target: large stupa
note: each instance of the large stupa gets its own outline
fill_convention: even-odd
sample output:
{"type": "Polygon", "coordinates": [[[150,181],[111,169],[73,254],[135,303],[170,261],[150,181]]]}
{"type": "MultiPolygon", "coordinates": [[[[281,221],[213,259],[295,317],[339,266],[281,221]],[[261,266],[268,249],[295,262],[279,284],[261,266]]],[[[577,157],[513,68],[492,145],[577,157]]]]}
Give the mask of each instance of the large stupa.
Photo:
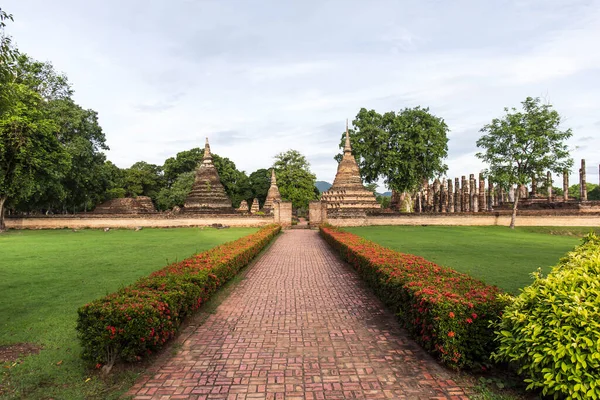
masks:
{"type": "Polygon", "coordinates": [[[360,171],[352,152],[348,130],[348,126],[346,122],[346,134],[343,158],[339,164],[338,169],[333,184],[330,189],[322,193],[320,201],[325,202],[328,216],[352,217],[366,214],[367,212],[378,210],[381,208],[373,193],[364,187],[360,175],[360,171]]]}
{"type": "Polygon", "coordinates": [[[282,199],[276,181],[275,171],[276,170],[272,169],[271,184],[267,194],[265,202],[263,206],[263,210],[267,213],[271,213],[275,202],[280,202],[282,199]]]}
{"type": "Polygon", "coordinates": [[[206,140],[203,160],[197,169],[194,183],[191,191],[188,195],[184,204],[184,212],[201,213],[225,213],[230,214],[234,213],[231,200],[227,195],[219,177],[218,172],[213,163],[208,137],[206,140]]]}

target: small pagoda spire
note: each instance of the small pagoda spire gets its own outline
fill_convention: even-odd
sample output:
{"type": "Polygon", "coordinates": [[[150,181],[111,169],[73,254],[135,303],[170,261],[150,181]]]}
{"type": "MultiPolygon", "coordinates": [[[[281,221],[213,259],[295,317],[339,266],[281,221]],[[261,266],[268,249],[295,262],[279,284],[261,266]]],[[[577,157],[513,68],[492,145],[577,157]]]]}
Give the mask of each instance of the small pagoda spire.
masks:
{"type": "Polygon", "coordinates": [[[345,140],[344,153],[349,152],[350,154],[352,150],[351,147],[349,135],[348,126],[348,118],[346,121],[346,135],[345,140]]]}
{"type": "Polygon", "coordinates": [[[274,167],[272,170],[271,183],[272,187],[274,185],[276,186],[277,185],[276,181],[276,177],[274,167]]]}
{"type": "Polygon", "coordinates": [[[203,159],[212,158],[211,154],[210,147],[208,139],[208,137],[206,137],[204,153],[203,159]]]}

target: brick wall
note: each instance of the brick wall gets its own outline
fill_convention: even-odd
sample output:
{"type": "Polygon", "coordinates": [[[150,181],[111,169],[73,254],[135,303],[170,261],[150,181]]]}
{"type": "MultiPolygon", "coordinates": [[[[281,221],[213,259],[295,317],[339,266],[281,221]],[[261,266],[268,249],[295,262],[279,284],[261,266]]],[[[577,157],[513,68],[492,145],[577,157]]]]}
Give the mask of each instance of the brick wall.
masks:
{"type": "Polygon", "coordinates": [[[125,228],[146,227],[178,227],[209,226],[213,224],[221,224],[234,227],[259,226],[270,224],[274,222],[273,216],[209,216],[166,218],[162,218],[154,216],[142,217],[106,216],[102,218],[92,217],[70,216],[55,216],[51,217],[5,218],[7,228],[16,229],[43,229],[80,228],[125,228]]]}
{"type": "MultiPolygon", "coordinates": [[[[359,219],[329,218],[328,223],[335,226],[360,226],[383,225],[438,225],[489,226],[493,225],[504,226],[509,226],[510,222],[511,216],[506,214],[440,214],[436,215],[418,214],[407,214],[405,215],[369,216],[359,219]]],[[[600,214],[576,215],[564,215],[517,215],[516,226],[583,226],[596,227],[600,226],[600,214]]]]}

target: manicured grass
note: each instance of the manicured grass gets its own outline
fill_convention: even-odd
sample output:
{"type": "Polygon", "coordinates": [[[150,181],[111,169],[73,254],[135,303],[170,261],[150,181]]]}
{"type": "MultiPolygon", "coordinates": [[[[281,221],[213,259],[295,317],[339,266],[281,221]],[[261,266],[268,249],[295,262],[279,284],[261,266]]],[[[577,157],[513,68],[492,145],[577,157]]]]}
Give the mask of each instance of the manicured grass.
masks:
{"type": "MultiPolygon", "coordinates": [[[[217,230],[210,228],[179,228],[174,229],[114,230],[104,232],[100,230],[16,231],[0,234],[0,345],[24,342],[39,344],[44,348],[39,355],[28,356],[21,362],[3,369],[0,390],[0,398],[55,399],[108,398],[115,396],[113,382],[90,373],[80,356],[80,348],[75,329],[77,308],[92,300],[112,292],[174,261],[183,259],[193,254],[255,232],[255,228],[241,228],[217,230]]],[[[117,384],[123,385],[123,376],[117,384]]]]}
{"type": "Polygon", "coordinates": [[[504,227],[493,226],[489,227],[407,226],[381,227],[367,227],[347,228],[348,231],[400,252],[418,255],[436,263],[466,273],[487,283],[495,285],[511,293],[518,293],[518,289],[528,285],[533,281],[529,275],[540,267],[545,274],[567,252],[573,249],[580,241],[578,237],[590,231],[590,228],[576,228],[572,229],[537,227],[533,228],[518,228],[514,230],[504,227]]]}

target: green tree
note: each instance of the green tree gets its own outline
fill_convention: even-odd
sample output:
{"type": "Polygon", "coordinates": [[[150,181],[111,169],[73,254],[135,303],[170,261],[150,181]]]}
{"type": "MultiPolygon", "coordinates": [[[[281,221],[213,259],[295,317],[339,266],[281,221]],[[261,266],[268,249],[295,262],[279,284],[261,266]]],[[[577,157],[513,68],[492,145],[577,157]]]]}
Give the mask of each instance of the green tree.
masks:
{"type": "MultiPolygon", "coordinates": [[[[373,110],[361,109],[352,123],[355,129],[349,131],[353,153],[360,168],[362,180],[366,183],[372,183],[383,177],[386,186],[393,190],[400,192],[411,191],[418,188],[425,179],[431,179],[447,170],[447,166],[442,162],[447,156],[448,148],[447,144],[448,140],[447,135],[449,130],[444,120],[431,114],[428,108],[415,107],[405,109],[397,113],[391,111],[382,115],[373,110]]],[[[345,134],[343,134],[340,143],[342,149],[345,142],[345,134]]],[[[339,153],[335,158],[339,162],[343,156],[339,153]]]]}
{"type": "Polygon", "coordinates": [[[157,203],[158,209],[163,210],[171,209],[176,206],[183,206],[187,196],[191,191],[195,178],[195,171],[190,171],[188,172],[182,172],[175,180],[170,187],[163,187],[157,195],[157,203]]]}
{"type": "Polygon", "coordinates": [[[221,182],[225,188],[226,192],[232,201],[233,207],[237,208],[242,200],[248,200],[252,195],[252,191],[250,186],[250,182],[245,172],[239,171],[236,167],[235,163],[226,157],[222,157],[213,153],[212,156],[214,165],[218,172],[221,182]]]}
{"type": "Polygon", "coordinates": [[[158,193],[163,186],[162,167],[142,161],[136,163],[124,171],[124,187],[126,196],[129,197],[146,196],[151,197],[154,202],[158,193]]]}
{"type": "Polygon", "coordinates": [[[48,117],[47,109],[40,95],[23,84],[10,83],[12,92],[10,105],[0,118],[0,230],[5,229],[4,217],[7,201],[15,202],[28,197],[46,182],[54,182],[62,177],[62,172],[68,169],[70,161],[68,156],[60,144],[56,136],[57,127],[54,121],[48,117]]]}
{"type": "Polygon", "coordinates": [[[9,105],[11,91],[12,87],[8,84],[13,81],[13,65],[16,59],[18,53],[11,43],[11,38],[5,34],[6,21],[12,21],[13,17],[0,8],[0,90],[0,118],[7,109],[9,105]]]}
{"type": "Polygon", "coordinates": [[[166,160],[163,167],[164,175],[167,187],[170,187],[180,175],[185,172],[190,172],[195,170],[202,159],[204,154],[204,150],[197,147],[177,153],[176,157],[171,157],[166,160]]]}
{"type": "MultiPolygon", "coordinates": [[[[592,183],[586,182],[587,196],[587,200],[600,200],[600,186],[592,183]]],[[[579,200],[581,199],[580,184],[578,183],[569,187],[569,197],[573,197],[579,200]]]]}
{"type": "Polygon", "coordinates": [[[103,201],[115,198],[122,198],[126,196],[125,181],[125,171],[121,169],[110,161],[106,161],[102,167],[102,172],[103,180],[107,182],[107,188],[105,192],[101,201],[103,201]]]}
{"type": "Polygon", "coordinates": [[[249,204],[251,204],[251,200],[254,198],[258,199],[261,206],[265,203],[266,197],[270,188],[271,174],[270,170],[266,169],[259,169],[249,174],[249,182],[251,190],[251,197],[245,200],[250,200],[249,204]]]}
{"type": "Polygon", "coordinates": [[[275,156],[275,161],[273,165],[276,171],[277,179],[277,183],[283,200],[291,201],[294,208],[304,210],[308,209],[308,202],[317,198],[315,191],[316,176],[310,170],[310,165],[305,156],[295,150],[289,150],[286,152],[282,152],[275,156]]]}
{"type": "MultiPolygon", "coordinates": [[[[484,149],[484,152],[479,152],[475,155],[490,165],[485,172],[492,180],[507,189],[516,184],[520,188],[531,183],[532,176],[536,176],[540,181],[548,170],[558,174],[568,169],[573,165],[573,161],[570,157],[565,141],[573,135],[570,129],[563,131],[559,129],[561,121],[560,115],[548,104],[542,104],[539,98],[528,97],[522,104],[523,110],[505,108],[505,117],[493,119],[491,123],[484,126],[480,131],[484,134],[477,142],[478,147],[484,149]]],[[[515,197],[510,227],[514,229],[518,206],[519,195],[515,197]]]]}

